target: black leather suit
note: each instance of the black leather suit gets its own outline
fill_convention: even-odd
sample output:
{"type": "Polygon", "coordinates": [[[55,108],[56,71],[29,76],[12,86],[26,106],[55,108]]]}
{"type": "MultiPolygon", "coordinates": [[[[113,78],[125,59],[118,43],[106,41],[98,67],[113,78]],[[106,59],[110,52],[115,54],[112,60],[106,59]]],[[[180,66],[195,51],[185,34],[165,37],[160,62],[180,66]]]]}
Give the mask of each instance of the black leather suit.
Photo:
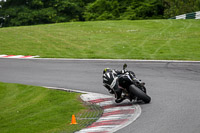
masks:
{"type": "MultiPolygon", "coordinates": [[[[124,76],[126,72],[129,72],[125,70],[120,71],[114,70],[106,72],[103,75],[103,83],[104,85],[108,90],[111,94],[115,94],[116,100],[121,98],[122,91],[119,85],[119,81],[123,78],[123,74],[124,76]]],[[[135,76],[135,75],[132,71],[131,73],[134,78],[135,76]]]]}

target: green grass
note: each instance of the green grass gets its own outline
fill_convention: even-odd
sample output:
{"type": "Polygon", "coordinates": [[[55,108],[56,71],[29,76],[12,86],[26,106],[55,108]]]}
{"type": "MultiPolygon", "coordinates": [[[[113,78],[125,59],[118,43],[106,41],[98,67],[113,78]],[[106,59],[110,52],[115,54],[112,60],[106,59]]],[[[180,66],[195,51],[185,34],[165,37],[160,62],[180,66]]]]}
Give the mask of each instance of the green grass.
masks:
{"type": "Polygon", "coordinates": [[[69,93],[61,91],[52,90],[40,87],[31,86],[16,84],[9,84],[0,82],[0,132],[3,133],[48,133],[57,132],[73,132],[73,130],[80,129],[78,125],[70,125],[72,114],[75,114],[86,108],[82,104],[82,103],[76,99],[80,95],[76,93],[69,93]]]}
{"type": "Polygon", "coordinates": [[[178,60],[200,60],[200,20],[137,20],[133,21],[123,20],[121,21],[104,21],[82,22],[72,22],[55,24],[19,27],[1,28],[0,31],[0,54],[29,55],[38,55],[45,58],[100,58],[127,59],[165,59],[169,60],[173,59],[178,60]]]}

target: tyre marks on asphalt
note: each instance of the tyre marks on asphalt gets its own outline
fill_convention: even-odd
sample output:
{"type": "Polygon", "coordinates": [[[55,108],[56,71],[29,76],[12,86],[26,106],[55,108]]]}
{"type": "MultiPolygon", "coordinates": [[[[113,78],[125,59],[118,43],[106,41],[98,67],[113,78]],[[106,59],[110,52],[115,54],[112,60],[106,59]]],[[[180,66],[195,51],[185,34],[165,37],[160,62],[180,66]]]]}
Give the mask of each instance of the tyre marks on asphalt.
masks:
{"type": "Polygon", "coordinates": [[[101,94],[93,93],[90,93],[86,94],[82,94],[81,97],[84,101],[101,106],[104,111],[103,112],[102,116],[95,122],[86,128],[83,129],[75,133],[111,133],[116,131],[128,125],[137,119],[141,113],[141,109],[140,106],[129,102],[128,100],[118,104],[114,102],[114,98],[111,96],[101,94]]]}

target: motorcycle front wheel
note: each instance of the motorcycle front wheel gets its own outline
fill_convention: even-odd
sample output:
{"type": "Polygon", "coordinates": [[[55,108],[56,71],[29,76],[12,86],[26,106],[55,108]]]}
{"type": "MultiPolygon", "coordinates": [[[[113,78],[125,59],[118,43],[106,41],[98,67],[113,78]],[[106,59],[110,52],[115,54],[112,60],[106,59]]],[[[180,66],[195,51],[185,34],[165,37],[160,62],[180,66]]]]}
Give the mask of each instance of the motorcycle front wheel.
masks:
{"type": "Polygon", "coordinates": [[[142,101],[146,103],[150,103],[151,99],[151,97],[150,97],[144,92],[140,89],[134,85],[133,84],[129,86],[129,90],[130,94],[134,97],[135,96],[142,100],[142,101]]]}

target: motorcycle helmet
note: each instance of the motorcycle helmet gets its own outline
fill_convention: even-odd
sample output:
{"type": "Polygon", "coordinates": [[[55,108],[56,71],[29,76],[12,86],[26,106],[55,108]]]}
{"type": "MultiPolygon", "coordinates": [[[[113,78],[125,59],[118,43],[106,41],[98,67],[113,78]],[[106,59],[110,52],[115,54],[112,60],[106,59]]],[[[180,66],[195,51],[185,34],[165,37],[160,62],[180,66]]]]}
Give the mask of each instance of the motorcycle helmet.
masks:
{"type": "Polygon", "coordinates": [[[106,68],[103,70],[103,74],[105,74],[107,72],[112,72],[112,69],[108,68],[106,68]]]}

